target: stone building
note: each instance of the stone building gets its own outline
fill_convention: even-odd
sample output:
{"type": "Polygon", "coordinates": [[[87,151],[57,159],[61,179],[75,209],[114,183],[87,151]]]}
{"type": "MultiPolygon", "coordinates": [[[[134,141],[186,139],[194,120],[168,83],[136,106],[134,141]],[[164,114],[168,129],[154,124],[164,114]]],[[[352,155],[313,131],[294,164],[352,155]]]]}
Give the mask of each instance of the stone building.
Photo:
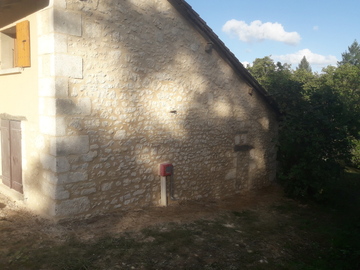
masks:
{"type": "Polygon", "coordinates": [[[97,214],[116,209],[127,209],[160,204],[159,163],[172,163],[174,167],[173,196],[179,200],[220,198],[270,184],[275,178],[276,164],[277,108],[271,98],[191,7],[183,0],[0,0],[0,93],[1,147],[0,192],[21,201],[31,210],[54,219],[97,214]]]}

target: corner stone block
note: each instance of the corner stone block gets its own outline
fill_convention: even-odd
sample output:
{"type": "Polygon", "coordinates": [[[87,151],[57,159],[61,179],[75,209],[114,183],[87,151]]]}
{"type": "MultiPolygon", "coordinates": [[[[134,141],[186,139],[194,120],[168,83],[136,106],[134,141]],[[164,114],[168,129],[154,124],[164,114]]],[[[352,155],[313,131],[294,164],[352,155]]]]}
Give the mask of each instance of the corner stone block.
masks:
{"type": "Polygon", "coordinates": [[[79,79],[83,78],[83,72],[82,57],[63,54],[56,54],[54,58],[54,62],[55,68],[52,72],[51,76],[61,76],[75,78],[79,79]]]}
{"type": "Polygon", "coordinates": [[[63,201],[56,205],[55,210],[56,216],[69,216],[84,213],[90,209],[90,200],[86,197],[80,197],[75,199],[67,200],[63,201]]]}
{"type": "Polygon", "coordinates": [[[53,0],[54,6],[62,8],[66,8],[66,0],[53,0]]]}
{"type": "Polygon", "coordinates": [[[76,172],[68,173],[70,172],[62,173],[44,172],[43,175],[44,179],[50,184],[57,186],[62,185],[75,183],[84,181],[88,180],[88,174],[83,172],[76,172]]]}
{"type": "Polygon", "coordinates": [[[54,65],[55,59],[53,54],[47,54],[45,55],[40,55],[38,59],[39,61],[39,76],[42,77],[49,77],[54,76],[55,71],[54,69],[54,65]]]}
{"type": "Polygon", "coordinates": [[[68,77],[80,79],[83,78],[83,65],[81,56],[76,56],[64,54],[47,54],[39,56],[39,73],[40,77],[53,77],[57,76],[64,77],[68,77]]]}
{"type": "Polygon", "coordinates": [[[54,31],[54,25],[53,23],[54,19],[53,12],[53,8],[47,8],[43,10],[42,10],[37,13],[38,33],[39,35],[43,35],[51,33],[54,31]]]}
{"type": "Polygon", "coordinates": [[[69,173],[55,173],[48,171],[43,173],[43,178],[48,182],[51,184],[56,185],[63,184],[67,184],[68,182],[69,177],[69,173]]]}
{"type": "Polygon", "coordinates": [[[46,195],[55,200],[60,200],[69,199],[70,195],[70,193],[66,190],[65,190],[63,186],[55,185],[51,184],[47,182],[43,182],[41,183],[42,187],[42,191],[44,195],[46,195]]]}
{"type": "Polygon", "coordinates": [[[54,9],[54,30],[59,33],[76,36],[81,36],[82,32],[82,21],[81,14],[73,12],[71,12],[63,10],[54,9]]]}
{"type": "Polygon", "coordinates": [[[43,54],[58,53],[67,53],[67,37],[64,35],[59,34],[55,34],[51,33],[53,34],[44,35],[39,37],[39,41],[38,52],[41,56],[43,54]]]}
{"type": "Polygon", "coordinates": [[[64,77],[56,77],[55,80],[55,96],[59,98],[64,97],[68,97],[69,88],[69,84],[68,84],[69,79],[64,77]]]}
{"type": "Polygon", "coordinates": [[[55,99],[51,98],[39,98],[39,112],[41,115],[54,116],[55,116],[56,112],[55,107],[55,99]]]}
{"type": "Polygon", "coordinates": [[[39,119],[40,131],[42,134],[56,136],[61,136],[65,135],[66,131],[66,127],[64,118],[59,117],[47,116],[40,116],[39,119]]]}
{"type": "Polygon", "coordinates": [[[39,81],[39,92],[38,92],[40,97],[55,97],[55,82],[54,78],[40,78],[39,81]]]}
{"type": "Polygon", "coordinates": [[[61,115],[65,114],[66,115],[79,114],[79,111],[75,103],[70,99],[56,99],[56,110],[57,114],[61,114],[61,115]]]}
{"type": "Polygon", "coordinates": [[[70,169],[70,165],[68,161],[65,157],[55,157],[51,155],[49,155],[43,154],[45,155],[41,155],[41,162],[44,169],[49,170],[50,170],[55,173],[61,173],[68,172],[70,169]]]}
{"type": "Polygon", "coordinates": [[[80,98],[77,104],[74,101],[70,99],[57,99],[56,102],[56,110],[57,114],[68,115],[78,115],[80,114],[85,115],[89,115],[91,112],[91,102],[90,98],[80,98]]]}
{"type": "Polygon", "coordinates": [[[52,138],[50,144],[50,153],[55,156],[65,156],[75,154],[73,155],[79,154],[79,155],[88,153],[90,151],[89,136],[87,135],[79,135],[81,136],[76,136],[60,137],[52,138]]]}
{"type": "Polygon", "coordinates": [[[54,172],[61,173],[68,172],[70,169],[70,165],[67,159],[68,158],[62,157],[57,157],[56,160],[56,171],[54,172]]]}
{"type": "Polygon", "coordinates": [[[40,161],[42,165],[43,169],[48,170],[52,170],[53,172],[53,168],[55,168],[56,167],[54,165],[56,161],[54,156],[49,155],[45,154],[42,154],[40,157],[40,161]]]}

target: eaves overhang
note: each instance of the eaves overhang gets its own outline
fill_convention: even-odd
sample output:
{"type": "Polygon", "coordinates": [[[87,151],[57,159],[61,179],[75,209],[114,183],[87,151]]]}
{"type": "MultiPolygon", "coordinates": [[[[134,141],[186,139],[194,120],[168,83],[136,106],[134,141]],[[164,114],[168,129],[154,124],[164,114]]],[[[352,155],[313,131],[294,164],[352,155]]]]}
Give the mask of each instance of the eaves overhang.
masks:
{"type": "Polygon", "coordinates": [[[0,28],[2,28],[35,12],[48,6],[50,1],[51,0],[0,0],[0,28]]]}

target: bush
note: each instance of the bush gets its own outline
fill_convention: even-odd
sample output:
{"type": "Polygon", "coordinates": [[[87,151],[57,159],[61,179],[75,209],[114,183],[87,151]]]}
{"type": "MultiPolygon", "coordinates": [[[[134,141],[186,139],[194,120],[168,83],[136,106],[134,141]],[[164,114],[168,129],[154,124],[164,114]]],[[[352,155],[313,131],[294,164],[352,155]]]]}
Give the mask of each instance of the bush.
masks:
{"type": "Polygon", "coordinates": [[[303,98],[293,107],[287,107],[280,131],[279,140],[279,151],[278,155],[280,163],[279,179],[288,195],[301,198],[310,197],[320,200],[326,198],[328,190],[332,183],[341,177],[343,167],[339,161],[346,161],[350,160],[351,143],[347,128],[352,117],[347,117],[349,113],[337,92],[327,86],[320,89],[305,91],[303,98]]]}
{"type": "Polygon", "coordinates": [[[350,164],[352,155],[354,155],[352,162],[358,166],[360,162],[360,143],[357,142],[356,147],[352,149],[353,145],[352,138],[356,138],[360,129],[360,112],[359,77],[360,73],[357,67],[346,65],[337,68],[329,66],[322,75],[314,74],[309,70],[300,67],[295,71],[291,70],[289,65],[279,63],[275,65],[268,56],[263,59],[257,59],[249,69],[253,76],[259,80],[276,101],[282,114],[282,119],[279,132],[278,151],[279,168],[278,177],[288,195],[301,198],[310,197],[320,200],[326,197],[332,184],[341,178],[345,164],[350,164]]]}
{"type": "Polygon", "coordinates": [[[354,147],[353,147],[351,152],[352,154],[352,165],[357,168],[360,169],[360,140],[353,140],[354,147]]]}

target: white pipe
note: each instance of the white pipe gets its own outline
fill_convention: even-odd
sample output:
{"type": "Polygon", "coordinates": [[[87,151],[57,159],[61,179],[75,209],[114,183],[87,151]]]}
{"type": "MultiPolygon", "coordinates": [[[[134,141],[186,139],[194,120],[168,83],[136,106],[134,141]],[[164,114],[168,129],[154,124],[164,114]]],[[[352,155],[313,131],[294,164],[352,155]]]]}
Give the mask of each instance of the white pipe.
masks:
{"type": "Polygon", "coordinates": [[[160,182],[161,186],[161,198],[160,205],[163,206],[167,206],[167,195],[166,180],[166,176],[161,176],[160,178],[161,184],[160,182]]]}

